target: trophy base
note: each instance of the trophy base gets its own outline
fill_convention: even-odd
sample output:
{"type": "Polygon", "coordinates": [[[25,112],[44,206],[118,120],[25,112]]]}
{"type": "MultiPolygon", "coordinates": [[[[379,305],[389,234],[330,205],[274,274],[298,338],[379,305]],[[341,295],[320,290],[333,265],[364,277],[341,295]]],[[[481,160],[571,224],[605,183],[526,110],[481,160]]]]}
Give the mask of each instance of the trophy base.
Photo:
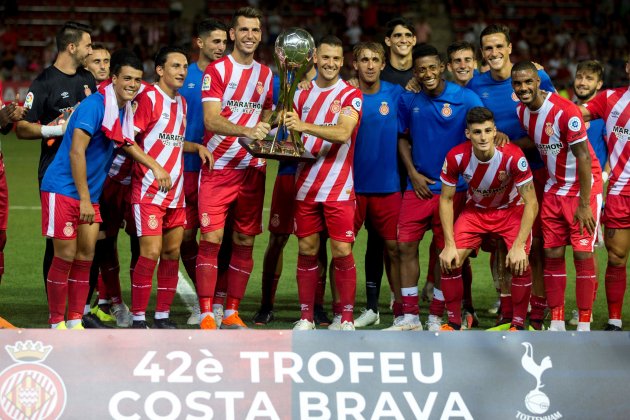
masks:
{"type": "Polygon", "coordinates": [[[239,137],[238,140],[240,145],[248,151],[252,156],[283,161],[308,162],[312,162],[316,160],[316,157],[311,154],[310,152],[305,150],[301,155],[292,142],[276,142],[274,146],[273,140],[254,140],[247,138],[239,137]],[[272,151],[272,144],[274,150],[272,151]]]}

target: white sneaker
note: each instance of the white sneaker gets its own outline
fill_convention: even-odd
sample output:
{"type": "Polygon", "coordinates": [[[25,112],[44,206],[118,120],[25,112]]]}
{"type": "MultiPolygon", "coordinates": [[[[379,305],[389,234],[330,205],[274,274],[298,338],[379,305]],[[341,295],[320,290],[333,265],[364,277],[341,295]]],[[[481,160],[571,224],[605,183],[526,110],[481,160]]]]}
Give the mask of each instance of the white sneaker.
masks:
{"type": "Polygon", "coordinates": [[[552,320],[548,329],[548,331],[566,331],[565,321],[554,321],[552,320]]]}
{"type": "Polygon", "coordinates": [[[442,323],[442,319],[437,316],[433,315],[429,315],[428,319],[426,323],[426,329],[429,331],[433,332],[440,331],[440,330],[442,323]]]}
{"type": "Polygon", "coordinates": [[[341,327],[340,330],[343,331],[355,331],[355,327],[354,323],[347,321],[343,321],[345,322],[341,323],[341,327]]]}
{"type": "MultiPolygon", "coordinates": [[[[400,315],[402,316],[395,317],[393,321],[392,326],[397,326],[403,322],[404,320],[404,315],[400,315]]],[[[387,329],[386,327],[385,329],[387,329]]]]}
{"type": "Polygon", "coordinates": [[[337,331],[341,330],[342,325],[341,322],[341,315],[334,315],[332,323],[326,327],[330,330],[334,330],[337,331]]]}
{"type": "Polygon", "coordinates": [[[380,322],[380,316],[379,312],[375,312],[371,309],[363,309],[360,316],[354,321],[354,326],[359,328],[368,326],[373,325],[378,325],[380,322]]]}
{"type": "Polygon", "coordinates": [[[192,310],[187,322],[188,325],[199,325],[200,323],[200,307],[198,301],[196,301],[192,308],[192,310]]]}
{"type": "Polygon", "coordinates": [[[490,314],[497,314],[500,306],[500,299],[496,299],[498,300],[493,304],[493,306],[488,309],[487,312],[490,314]]]}
{"type": "Polygon", "coordinates": [[[213,309],[214,318],[218,329],[219,328],[221,327],[222,321],[224,317],[224,310],[222,305],[216,304],[217,305],[213,305],[212,311],[213,309]]]}
{"type": "Polygon", "coordinates": [[[126,304],[121,303],[119,304],[113,304],[111,307],[111,313],[116,319],[116,323],[118,327],[126,328],[131,326],[132,322],[132,315],[129,310],[126,304]]]}
{"type": "Polygon", "coordinates": [[[383,330],[386,331],[421,331],[423,328],[418,315],[405,315],[404,317],[400,317],[396,318],[394,324],[390,327],[383,330]],[[398,320],[399,318],[403,318],[399,321],[398,320]]]}
{"type": "Polygon", "coordinates": [[[316,330],[315,323],[310,321],[306,319],[301,319],[297,321],[294,324],[293,330],[296,331],[316,330]]]}

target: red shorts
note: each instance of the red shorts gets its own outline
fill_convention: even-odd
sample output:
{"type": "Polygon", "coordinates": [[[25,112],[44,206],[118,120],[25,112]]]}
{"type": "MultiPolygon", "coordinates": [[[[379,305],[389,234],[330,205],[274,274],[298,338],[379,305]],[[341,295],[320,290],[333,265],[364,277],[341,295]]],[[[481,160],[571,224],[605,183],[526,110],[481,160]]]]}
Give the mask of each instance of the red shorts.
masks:
{"type": "MultiPolygon", "coordinates": [[[[536,170],[532,171],[533,179],[533,183],[535,190],[537,200],[539,205],[539,209],[541,208],[544,194],[544,190],[546,182],[548,176],[547,169],[543,167],[536,170]]],[[[541,238],[542,236],[542,225],[541,212],[539,211],[534,221],[532,228],[532,233],[534,237],[541,238]]]]}
{"type": "Polygon", "coordinates": [[[6,230],[8,222],[8,188],[6,179],[5,168],[3,160],[3,156],[0,152],[0,230],[6,230]]]}
{"type": "MultiPolygon", "coordinates": [[[[439,215],[439,201],[440,195],[434,195],[429,199],[421,199],[417,197],[414,191],[406,191],[403,195],[398,224],[398,242],[413,242],[422,240],[423,237],[427,230],[432,229],[435,243],[438,249],[443,249],[444,245],[444,237],[439,215]]],[[[466,192],[456,192],[453,199],[454,215],[455,220],[465,203],[466,197],[466,192]]]]}
{"type": "Polygon", "coordinates": [[[185,208],[168,208],[156,205],[143,203],[141,204],[133,204],[133,210],[137,231],[137,237],[148,236],[161,236],[164,230],[179,227],[184,227],[186,223],[186,213],[185,208]]]}
{"type": "Polygon", "coordinates": [[[136,230],[134,218],[132,217],[130,200],[131,192],[131,185],[124,185],[116,181],[108,176],[105,181],[100,201],[100,206],[103,222],[100,229],[104,231],[107,237],[113,237],[117,235],[120,228],[124,226],[127,233],[134,236],[136,235],[136,230]]]}
{"type": "MultiPolygon", "coordinates": [[[[579,203],[579,197],[567,197],[546,193],[543,200],[540,213],[541,213],[544,244],[544,248],[553,248],[567,245],[571,245],[574,251],[593,252],[595,242],[597,239],[597,226],[593,234],[589,234],[584,228],[581,235],[580,226],[578,221],[574,221],[574,216],[579,203]]],[[[591,196],[590,206],[597,225],[599,225],[602,200],[602,194],[591,196]]]]}
{"type": "Polygon", "coordinates": [[[229,169],[208,171],[202,170],[199,189],[199,203],[198,208],[201,232],[206,233],[224,228],[227,214],[230,209],[233,213],[233,230],[246,235],[253,236],[262,233],[262,215],[264,200],[266,167],[249,167],[243,170],[229,169]]]}
{"type": "Polygon", "coordinates": [[[199,227],[198,206],[199,176],[199,172],[193,171],[184,171],[184,182],[183,186],[186,206],[186,222],[185,229],[196,229],[199,227]]]}
{"type": "MultiPolygon", "coordinates": [[[[466,207],[459,215],[454,225],[454,235],[457,249],[469,249],[478,250],[484,239],[489,238],[503,239],[508,249],[510,249],[518,235],[520,229],[521,221],[524,209],[524,205],[520,205],[505,209],[483,209],[472,207],[466,207]]],[[[525,250],[528,255],[531,245],[532,235],[530,234],[525,245],[525,250]]]]}
{"type": "Polygon", "coordinates": [[[295,199],[295,175],[290,174],[284,175],[277,175],[274,185],[270,211],[270,216],[268,230],[277,235],[288,235],[293,233],[294,223],[295,199]]]}
{"type": "MultiPolygon", "coordinates": [[[[76,239],[77,235],[77,228],[79,224],[86,224],[86,222],[79,221],[80,211],[80,201],[74,198],[54,193],[41,191],[42,217],[42,235],[48,237],[57,239],[68,240],[76,239]]],[[[93,203],[95,214],[94,223],[102,223],[99,204],[93,203]]]]}
{"type": "Polygon", "coordinates": [[[402,194],[399,192],[388,194],[357,194],[356,199],[356,206],[354,222],[354,228],[355,236],[359,231],[361,226],[369,221],[370,227],[374,229],[384,240],[397,240],[397,225],[401,206],[402,194]]]}
{"type": "Polygon", "coordinates": [[[308,202],[295,200],[295,235],[299,238],[303,238],[327,230],[330,238],[337,241],[352,243],[355,239],[354,235],[353,224],[355,208],[355,200],[328,202],[308,202]]]}
{"type": "Polygon", "coordinates": [[[613,195],[607,194],[604,211],[602,217],[602,223],[606,228],[615,229],[630,229],[630,196],[620,195],[613,195]]]}

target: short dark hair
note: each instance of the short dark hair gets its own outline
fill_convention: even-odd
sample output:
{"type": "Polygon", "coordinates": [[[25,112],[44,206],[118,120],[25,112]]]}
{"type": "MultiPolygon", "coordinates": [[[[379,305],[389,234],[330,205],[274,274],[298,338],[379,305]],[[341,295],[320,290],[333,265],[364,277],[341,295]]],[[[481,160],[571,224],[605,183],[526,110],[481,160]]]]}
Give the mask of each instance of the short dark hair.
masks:
{"type": "Polygon", "coordinates": [[[188,59],[186,52],[182,48],[174,46],[168,46],[164,47],[161,47],[156,54],[154,60],[156,69],[159,66],[163,68],[168,58],[168,54],[177,53],[184,55],[188,59]]]}
{"type": "Polygon", "coordinates": [[[318,48],[323,44],[330,45],[330,46],[339,47],[343,48],[343,44],[341,40],[341,39],[334,35],[326,35],[319,39],[319,40],[316,45],[317,49],[318,48]]]}
{"type": "Polygon", "coordinates": [[[408,20],[400,17],[389,20],[386,24],[386,29],[385,36],[390,37],[394,30],[396,26],[402,26],[407,29],[410,30],[413,35],[415,35],[415,28],[413,24],[408,20]]]}
{"type": "Polygon", "coordinates": [[[233,16],[231,21],[230,28],[235,28],[239,17],[252,18],[257,18],[262,25],[262,21],[263,15],[261,11],[255,8],[251,7],[241,7],[234,12],[233,16]]]}
{"type": "Polygon", "coordinates": [[[490,121],[494,122],[494,116],[493,112],[489,109],[485,107],[472,107],[468,112],[466,116],[466,121],[468,128],[473,124],[480,124],[485,122],[490,121]]]}
{"type": "Polygon", "coordinates": [[[418,58],[430,56],[436,56],[441,63],[442,59],[437,48],[432,45],[423,43],[418,45],[414,47],[412,54],[412,59],[414,63],[418,58]]]}
{"type": "Polygon", "coordinates": [[[196,28],[196,35],[199,37],[208,36],[212,31],[219,30],[227,32],[227,26],[222,22],[218,20],[211,18],[206,18],[199,22],[196,28]]]}
{"type": "Polygon", "coordinates": [[[595,60],[582,60],[577,65],[576,72],[585,70],[590,72],[596,74],[596,75],[600,81],[603,80],[604,72],[604,67],[599,61],[595,60]]]}
{"type": "Polygon", "coordinates": [[[129,66],[135,69],[143,71],[143,65],[141,60],[131,51],[127,49],[121,49],[114,52],[111,57],[110,64],[110,74],[118,76],[123,66],[129,66]]]}
{"type": "Polygon", "coordinates": [[[512,68],[511,73],[514,73],[520,71],[531,70],[536,75],[538,75],[538,71],[535,65],[530,61],[520,61],[515,64],[512,68]]]}
{"type": "Polygon", "coordinates": [[[459,51],[468,50],[472,51],[474,57],[476,60],[476,50],[473,44],[469,42],[465,41],[457,41],[450,44],[447,48],[447,60],[450,62],[452,59],[452,54],[453,54],[459,51]]]}
{"type": "Polygon", "coordinates": [[[500,33],[504,35],[507,43],[509,44],[511,43],[510,36],[510,31],[508,27],[504,25],[500,24],[492,24],[484,28],[480,35],[479,41],[481,47],[483,37],[486,36],[500,33]]]}
{"type": "Polygon", "coordinates": [[[92,45],[92,49],[93,51],[102,50],[109,52],[108,48],[103,44],[99,43],[93,43],[92,45]]]}
{"type": "Polygon", "coordinates": [[[67,21],[58,32],[56,36],[56,41],[57,51],[60,52],[65,51],[68,45],[72,43],[79,43],[84,33],[91,34],[92,30],[90,26],[77,22],[71,21],[67,21]]]}

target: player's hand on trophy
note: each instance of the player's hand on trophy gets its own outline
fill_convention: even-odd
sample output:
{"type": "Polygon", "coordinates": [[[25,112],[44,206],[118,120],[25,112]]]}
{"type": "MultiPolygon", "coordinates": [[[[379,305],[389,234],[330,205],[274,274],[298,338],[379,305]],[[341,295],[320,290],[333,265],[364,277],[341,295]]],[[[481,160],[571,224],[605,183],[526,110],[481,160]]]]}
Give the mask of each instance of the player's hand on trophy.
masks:
{"type": "Polygon", "coordinates": [[[79,220],[86,223],[93,224],[95,216],[95,212],[94,207],[89,199],[80,199],[80,216],[79,220]]]}
{"type": "Polygon", "coordinates": [[[432,198],[433,195],[428,186],[428,184],[435,184],[435,182],[421,174],[416,171],[412,171],[415,173],[408,173],[415,193],[417,197],[423,199],[427,199],[432,198]]]}
{"type": "Polygon", "coordinates": [[[161,192],[167,192],[172,188],[172,183],[170,175],[162,166],[158,165],[152,169],[154,176],[158,183],[160,193],[161,192]]]}
{"type": "Polygon", "coordinates": [[[260,140],[264,139],[269,132],[271,128],[270,124],[261,121],[255,126],[250,128],[247,137],[253,140],[260,140]]]}
{"type": "Polygon", "coordinates": [[[527,269],[528,263],[527,253],[525,251],[524,246],[513,246],[508,252],[506,256],[506,261],[505,266],[510,269],[512,275],[521,276],[525,271],[527,269]]]}
{"type": "Polygon", "coordinates": [[[455,268],[460,266],[460,261],[459,254],[455,246],[445,246],[439,256],[441,271],[444,273],[451,273],[451,270],[455,268]]]}
{"type": "Polygon", "coordinates": [[[304,127],[303,123],[300,119],[297,113],[293,111],[290,111],[285,113],[285,125],[289,130],[293,130],[298,132],[302,132],[304,127]]]}

